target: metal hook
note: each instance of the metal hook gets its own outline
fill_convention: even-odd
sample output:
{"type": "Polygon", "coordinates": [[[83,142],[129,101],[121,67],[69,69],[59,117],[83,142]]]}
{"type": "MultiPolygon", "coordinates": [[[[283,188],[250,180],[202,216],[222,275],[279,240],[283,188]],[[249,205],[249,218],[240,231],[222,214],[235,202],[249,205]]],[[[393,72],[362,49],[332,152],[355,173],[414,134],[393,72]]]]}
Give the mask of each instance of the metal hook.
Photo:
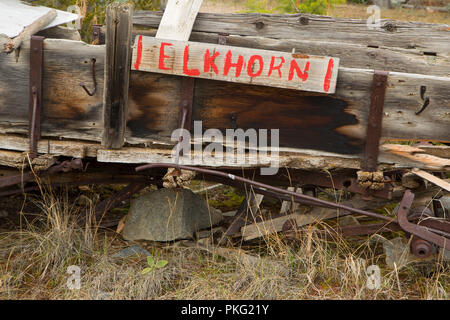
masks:
{"type": "Polygon", "coordinates": [[[80,83],[80,85],[85,91],[89,96],[93,96],[95,94],[97,89],[97,85],[95,75],[95,67],[96,59],[92,57],[90,67],[93,81],[94,85],[94,90],[91,92],[89,91],[85,85],[85,83],[80,83]]]}
{"type": "Polygon", "coordinates": [[[420,89],[420,95],[422,100],[424,100],[424,101],[422,108],[414,114],[418,115],[424,111],[426,109],[430,102],[430,99],[427,97],[425,97],[426,90],[426,86],[421,86],[420,89]]]}

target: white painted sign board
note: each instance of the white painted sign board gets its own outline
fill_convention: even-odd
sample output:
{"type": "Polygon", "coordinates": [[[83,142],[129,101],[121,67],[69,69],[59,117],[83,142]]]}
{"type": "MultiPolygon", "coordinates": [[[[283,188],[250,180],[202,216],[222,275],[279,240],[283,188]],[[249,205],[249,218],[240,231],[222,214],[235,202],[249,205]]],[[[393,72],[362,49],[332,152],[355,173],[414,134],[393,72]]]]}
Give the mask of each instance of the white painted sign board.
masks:
{"type": "MultiPolygon", "coordinates": [[[[18,0],[0,0],[0,34],[4,34],[10,38],[13,38],[20,34],[24,28],[46,14],[51,8],[40,6],[31,6],[18,0]]],[[[59,10],[56,10],[57,14],[56,18],[47,26],[44,29],[63,24],[68,23],[77,19],[79,15],[59,10]]]]}
{"type": "Polygon", "coordinates": [[[132,70],[136,70],[216,80],[277,87],[334,94],[336,85],[339,63],[339,58],[264,50],[194,42],[159,39],[138,35],[135,41],[132,58],[132,70]]]}

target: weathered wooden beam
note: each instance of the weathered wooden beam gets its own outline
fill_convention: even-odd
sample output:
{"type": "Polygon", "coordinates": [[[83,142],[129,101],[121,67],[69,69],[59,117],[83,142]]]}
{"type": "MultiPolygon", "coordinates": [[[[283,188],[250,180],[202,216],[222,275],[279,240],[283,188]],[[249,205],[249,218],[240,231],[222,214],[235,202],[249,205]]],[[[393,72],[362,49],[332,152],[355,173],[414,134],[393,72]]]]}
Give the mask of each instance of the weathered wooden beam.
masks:
{"type": "MultiPolygon", "coordinates": [[[[173,158],[172,149],[127,147],[119,150],[110,150],[103,148],[100,144],[83,141],[63,141],[47,139],[41,139],[38,143],[38,153],[46,154],[54,156],[67,156],[77,158],[97,158],[98,162],[117,163],[133,163],[170,162],[173,158]]],[[[434,149],[413,147],[402,145],[391,145],[385,144],[380,146],[379,168],[387,170],[392,169],[412,168],[416,167],[429,170],[446,171],[450,170],[450,147],[444,147],[440,149],[441,158],[433,155],[434,149]]],[[[325,154],[317,151],[299,150],[284,151],[280,152],[279,167],[304,169],[329,170],[339,168],[360,169],[361,163],[357,157],[345,155],[325,154]]],[[[19,151],[28,151],[28,138],[19,136],[0,134],[0,150],[19,151]]],[[[251,159],[249,154],[245,159],[245,163],[248,163],[247,168],[255,168],[265,164],[269,160],[264,157],[257,159],[251,159]]],[[[229,168],[244,167],[239,164],[232,166],[221,165],[212,161],[207,166],[212,167],[229,168]]],[[[193,153],[192,161],[186,162],[181,161],[181,164],[197,164],[202,155],[193,153]]],[[[8,151],[5,151],[5,163],[10,162],[8,151]]]]}
{"type": "MultiPolygon", "coordinates": [[[[196,80],[193,119],[203,121],[204,128],[230,128],[230,113],[237,113],[237,126],[243,128],[280,128],[280,141],[283,147],[316,149],[327,152],[359,154],[364,143],[366,122],[372,77],[372,71],[353,68],[341,68],[335,95],[329,96],[254,86],[240,85],[208,80],[196,80]]],[[[42,136],[96,141],[100,141],[103,128],[102,104],[103,88],[104,46],[91,46],[75,41],[46,39],[44,43],[44,78],[42,136]],[[92,58],[96,59],[95,69],[98,86],[98,93],[90,98],[78,84],[86,81],[88,88],[93,86],[89,63],[92,58]]],[[[449,77],[391,72],[389,77],[384,112],[382,139],[429,139],[439,141],[450,141],[448,110],[450,104],[449,77]],[[424,103],[420,94],[422,85],[428,87],[425,94],[430,100],[430,105],[419,115],[414,114],[424,103]]],[[[132,72],[130,81],[129,112],[127,142],[133,144],[170,143],[167,138],[179,125],[180,78],[170,76],[132,72]]],[[[18,63],[12,55],[0,54],[0,133],[25,134],[28,130],[27,110],[29,61],[25,58],[29,53],[29,44],[24,43],[18,63]]],[[[264,39],[261,45],[265,48],[276,48],[278,42],[287,52],[291,43],[274,39],[264,39]]],[[[243,43],[246,37],[229,36],[228,43],[238,38],[243,43]]],[[[357,62],[360,55],[354,55],[357,62]]]]}
{"type": "Polygon", "coordinates": [[[123,146],[125,138],[125,134],[128,109],[129,72],[131,60],[131,40],[132,23],[133,5],[115,2],[107,6],[106,15],[106,24],[107,28],[106,37],[106,50],[105,71],[104,94],[103,98],[104,130],[103,134],[102,145],[108,148],[119,148],[123,146]]]}
{"type": "MultiPolygon", "coordinates": [[[[379,46],[385,46],[410,50],[418,49],[425,54],[450,57],[450,41],[446,41],[450,36],[449,25],[440,25],[415,22],[404,22],[387,19],[381,19],[381,29],[368,29],[366,19],[333,18],[333,17],[304,14],[281,15],[252,13],[240,14],[199,13],[193,27],[193,31],[213,33],[227,33],[233,35],[256,36],[279,39],[297,39],[323,41],[331,41],[341,43],[351,43],[374,47],[379,46]]],[[[162,12],[136,11],[133,18],[134,24],[143,26],[158,27],[162,16],[162,12]]]]}
{"type": "Polygon", "coordinates": [[[338,216],[338,211],[334,209],[322,208],[317,207],[308,213],[295,213],[264,221],[244,226],[241,229],[241,233],[244,241],[248,241],[254,239],[282,231],[282,228],[285,222],[289,220],[295,220],[298,227],[322,221],[327,219],[334,218],[338,216]]]}
{"type": "MultiPolygon", "coordinates": [[[[274,88],[198,79],[196,85],[194,101],[193,120],[201,120],[204,130],[212,128],[223,130],[231,127],[230,116],[234,113],[237,117],[236,126],[245,130],[252,128],[280,128],[280,146],[285,147],[320,150],[329,152],[355,154],[361,153],[365,135],[373,74],[372,70],[340,68],[337,83],[336,94],[325,96],[319,94],[274,88]]],[[[446,141],[450,140],[448,109],[450,101],[449,78],[391,72],[388,81],[383,118],[382,139],[408,139],[446,141]],[[420,95],[421,86],[427,86],[427,95],[431,102],[426,110],[418,116],[414,113],[421,108],[424,103],[420,95]]],[[[159,133],[161,142],[164,135],[169,136],[174,129],[178,127],[178,111],[180,80],[175,77],[138,72],[133,74],[130,96],[133,101],[130,105],[130,114],[128,125],[132,135],[127,141],[131,143],[144,143],[146,138],[155,138],[155,133],[159,133]],[[142,90],[148,90],[146,97],[142,96],[142,90]]]]}
{"type": "MultiPolygon", "coordinates": [[[[382,145],[380,148],[379,163],[378,170],[391,169],[399,169],[416,167],[423,169],[442,171],[446,171],[450,170],[450,160],[437,157],[419,152],[415,149],[409,149],[408,146],[396,145],[392,148],[391,145],[382,145]]],[[[279,156],[279,167],[293,168],[315,170],[329,170],[338,168],[361,169],[361,160],[357,157],[341,154],[325,154],[318,151],[299,150],[295,151],[291,150],[291,152],[282,152],[279,156]]],[[[97,158],[99,162],[136,163],[169,163],[173,161],[174,157],[171,149],[156,149],[127,147],[120,150],[111,150],[99,149],[97,152],[97,158]]],[[[261,155],[257,156],[248,153],[245,158],[244,164],[224,164],[223,159],[213,159],[204,165],[209,167],[230,168],[253,168],[267,165],[272,159],[266,156],[261,155]]],[[[191,158],[186,160],[180,158],[180,164],[189,165],[195,165],[202,162],[202,153],[191,152],[191,158]]]]}
{"type": "MultiPolygon", "coordinates": [[[[105,46],[93,46],[77,41],[54,39],[44,39],[43,84],[42,102],[45,107],[42,114],[41,133],[43,137],[60,137],[96,141],[100,141],[103,128],[102,106],[103,88],[103,79],[105,46]],[[96,59],[95,68],[97,84],[97,93],[93,96],[88,96],[80,85],[81,81],[85,83],[87,87],[93,88],[92,76],[90,66],[90,59],[96,59]]],[[[24,42],[21,47],[21,53],[16,63],[15,56],[0,52],[0,132],[27,134],[28,130],[28,98],[29,94],[28,81],[30,69],[29,57],[30,51],[30,42],[24,42]]],[[[5,41],[4,37],[0,42],[5,41]]]]}
{"type": "MultiPolygon", "coordinates": [[[[97,150],[101,148],[101,144],[84,141],[71,141],[57,140],[39,139],[37,146],[37,150],[39,154],[47,154],[57,156],[64,156],[76,158],[82,158],[89,157],[93,158],[97,157],[97,150]]],[[[15,151],[28,151],[28,139],[24,137],[10,134],[0,134],[0,149],[15,151]]]]}
{"type": "MultiPolygon", "coordinates": [[[[233,46],[258,49],[272,50],[292,53],[293,52],[314,55],[340,57],[340,66],[351,68],[356,68],[382,70],[438,76],[450,76],[450,56],[442,56],[424,55],[422,50],[416,49],[404,49],[385,46],[369,46],[359,43],[334,42],[333,39],[321,40],[289,39],[278,39],[266,38],[259,36],[251,36],[229,35],[227,38],[227,44],[233,46]]],[[[190,41],[209,43],[218,43],[218,34],[203,32],[191,32],[190,41]]],[[[147,36],[155,36],[156,32],[156,28],[149,28],[138,26],[134,26],[133,31],[133,39],[139,34],[147,36]]]]}
{"type": "Polygon", "coordinates": [[[450,192],[450,183],[431,174],[425,171],[424,171],[416,168],[412,170],[413,173],[422,178],[433,183],[434,184],[444,189],[449,192],[450,192]]]}

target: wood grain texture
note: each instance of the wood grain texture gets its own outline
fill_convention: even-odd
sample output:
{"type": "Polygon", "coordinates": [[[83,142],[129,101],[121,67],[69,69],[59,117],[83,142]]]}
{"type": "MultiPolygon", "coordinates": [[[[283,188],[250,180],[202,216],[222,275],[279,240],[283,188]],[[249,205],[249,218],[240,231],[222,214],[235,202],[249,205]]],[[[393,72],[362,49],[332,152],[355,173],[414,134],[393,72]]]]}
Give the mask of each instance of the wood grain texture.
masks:
{"type": "MultiPolygon", "coordinates": [[[[434,53],[438,56],[450,58],[450,41],[446,40],[450,37],[449,25],[439,25],[416,22],[404,22],[387,19],[381,19],[381,29],[367,29],[366,19],[333,18],[333,17],[304,14],[281,15],[252,13],[240,14],[199,13],[193,28],[194,32],[227,33],[232,35],[255,36],[278,39],[295,39],[323,41],[350,44],[356,44],[368,46],[383,46],[413,50],[417,49],[424,53],[434,53]]],[[[162,16],[162,12],[137,11],[133,18],[134,24],[143,26],[158,27],[162,16]]]]}
{"type": "Polygon", "coordinates": [[[125,4],[114,2],[108,6],[106,12],[106,22],[107,26],[106,39],[106,51],[104,81],[103,104],[104,126],[102,145],[109,148],[119,148],[123,146],[125,139],[126,124],[128,113],[128,100],[131,54],[131,48],[132,16],[134,8],[132,4],[125,4]]]}
{"type": "MultiPolygon", "coordinates": [[[[251,85],[246,85],[200,79],[196,82],[194,101],[193,120],[203,120],[203,129],[216,128],[223,130],[231,127],[231,113],[237,114],[236,126],[245,130],[249,128],[264,129],[280,128],[280,145],[284,147],[302,148],[349,154],[359,154],[364,141],[373,74],[371,70],[350,69],[341,67],[339,72],[336,93],[330,95],[251,85]]],[[[450,116],[448,108],[450,104],[450,78],[398,73],[391,73],[389,77],[384,109],[382,138],[415,139],[450,140],[450,116]],[[424,84],[427,88],[427,94],[431,102],[427,109],[418,116],[414,113],[421,108],[423,101],[420,96],[420,88],[424,84]]],[[[169,134],[178,126],[178,120],[179,82],[175,76],[133,72],[132,79],[129,125],[131,132],[129,141],[142,142],[158,133],[162,136],[169,134]],[[172,89],[173,95],[164,95],[161,91],[155,92],[157,88],[172,89]],[[147,88],[144,95],[140,94],[147,88]]]]}
{"type": "Polygon", "coordinates": [[[206,44],[202,43],[159,39],[137,35],[133,49],[132,70],[137,70],[184,76],[249,84],[268,86],[326,93],[334,93],[336,84],[337,72],[339,65],[339,58],[303,54],[235,47],[231,46],[206,44]]]}
{"type": "Polygon", "coordinates": [[[248,241],[257,238],[282,231],[282,228],[285,222],[292,219],[296,221],[298,227],[299,227],[314,223],[328,219],[334,218],[338,216],[338,210],[333,209],[323,208],[316,207],[308,213],[295,213],[256,223],[247,225],[241,228],[241,233],[244,241],[248,241]]]}
{"type": "MultiPolygon", "coordinates": [[[[281,145],[286,146],[308,148],[333,152],[345,149],[347,153],[358,154],[364,139],[372,76],[372,71],[344,68],[340,67],[337,85],[336,94],[328,96],[291,90],[238,84],[207,80],[198,80],[195,89],[194,109],[193,114],[194,120],[203,120],[205,128],[230,128],[230,112],[238,113],[237,125],[242,128],[282,128],[281,145]],[[251,117],[252,108],[257,113],[251,117]]],[[[91,46],[77,41],[46,39],[44,43],[44,79],[42,137],[57,137],[95,141],[100,141],[103,127],[102,107],[104,55],[104,46],[91,46]],[[90,98],[78,83],[85,82],[90,89],[93,85],[89,66],[90,58],[96,58],[95,64],[98,87],[97,94],[90,98]]],[[[388,81],[382,137],[386,139],[424,139],[450,141],[449,123],[450,89],[450,78],[391,72],[388,81]],[[423,104],[420,94],[420,86],[427,86],[426,94],[431,100],[427,109],[418,116],[414,114],[423,104]]],[[[141,72],[132,72],[130,82],[127,143],[149,143],[153,141],[167,142],[167,137],[179,125],[180,78],[174,76],[141,72]]],[[[28,102],[29,44],[24,42],[18,64],[12,55],[0,54],[0,132],[18,133],[25,134],[28,129],[27,106],[28,102]]]]}
{"type": "MultiPolygon", "coordinates": [[[[38,144],[38,153],[54,156],[67,156],[77,158],[97,158],[98,162],[117,163],[130,163],[134,164],[156,162],[170,162],[174,160],[172,149],[151,147],[144,148],[134,147],[126,147],[119,150],[109,150],[102,147],[100,143],[95,143],[83,141],[70,141],[50,139],[41,139],[38,144]]],[[[433,155],[434,151],[427,148],[420,148],[401,145],[393,145],[385,144],[380,147],[379,168],[381,170],[412,168],[418,168],[430,170],[445,171],[450,171],[450,160],[445,157],[441,158],[433,155]]],[[[318,151],[308,150],[291,150],[280,150],[280,157],[279,166],[289,168],[323,170],[331,170],[339,168],[360,169],[360,159],[354,156],[335,154],[329,154],[318,151]]],[[[12,151],[28,151],[28,141],[26,137],[8,134],[0,134],[0,149],[12,151]]],[[[249,168],[262,166],[268,163],[266,157],[262,156],[257,159],[250,159],[253,155],[247,154],[245,162],[249,168]]],[[[201,155],[194,152],[191,161],[181,163],[186,165],[195,163],[200,159],[201,155]]],[[[241,164],[236,164],[228,168],[241,168],[241,164]]],[[[442,155],[450,158],[449,149],[442,155]]],[[[219,166],[212,161],[208,166],[213,167],[219,166]]]]}
{"type": "MultiPolygon", "coordinates": [[[[43,104],[42,124],[41,128],[42,136],[71,138],[85,140],[100,141],[103,127],[102,108],[104,56],[105,51],[104,46],[92,46],[78,41],[45,39],[44,46],[43,104]],[[90,70],[90,58],[96,58],[95,68],[98,86],[97,93],[91,97],[86,94],[79,83],[84,81],[89,88],[93,88],[92,78],[90,70]]],[[[0,53],[0,133],[17,133],[26,134],[28,130],[28,89],[29,67],[29,40],[21,45],[21,53],[17,63],[14,56],[0,53]]]]}
{"type": "MultiPolygon", "coordinates": [[[[258,36],[248,36],[230,35],[226,37],[228,45],[249,48],[301,53],[315,55],[339,57],[341,66],[346,67],[413,73],[440,76],[450,76],[450,57],[428,55],[424,55],[422,50],[416,49],[404,49],[396,47],[380,46],[369,46],[359,43],[334,42],[333,39],[321,40],[287,39],[278,39],[266,38],[258,36]]],[[[203,32],[192,32],[190,41],[210,43],[218,43],[218,34],[203,32]]],[[[156,32],[155,28],[138,26],[134,26],[133,33],[133,37],[139,34],[147,36],[155,36],[156,32]]]]}
{"type": "MultiPolygon", "coordinates": [[[[390,72],[384,113],[382,139],[389,139],[450,141],[450,96],[448,70],[448,57],[438,52],[436,56],[424,55],[422,51],[431,49],[422,45],[412,49],[403,48],[401,40],[397,46],[386,31],[377,31],[387,39],[377,48],[367,47],[364,41],[360,43],[352,42],[355,34],[347,32],[348,41],[308,38],[308,32],[312,33],[312,29],[296,40],[264,38],[258,32],[251,36],[228,36],[227,43],[231,45],[289,52],[295,47],[297,53],[306,52],[314,54],[337,56],[342,60],[335,94],[327,96],[320,94],[207,80],[196,80],[193,118],[204,122],[204,130],[213,127],[221,129],[230,128],[230,113],[237,113],[237,127],[248,128],[281,128],[281,144],[286,148],[305,148],[316,150],[324,155],[329,152],[359,156],[364,141],[372,74],[371,70],[361,70],[356,68],[374,68],[400,72],[390,72]],[[425,97],[430,98],[430,105],[419,115],[414,114],[424,105],[419,91],[422,85],[427,87],[425,97]],[[433,64],[428,58],[435,59],[433,64]]],[[[104,59],[105,47],[88,45],[75,41],[46,39],[44,43],[44,111],[42,125],[43,138],[64,138],[88,141],[100,141],[103,127],[102,107],[104,59]],[[78,84],[84,81],[90,89],[93,85],[89,67],[90,58],[95,58],[98,93],[90,98],[78,84]]],[[[126,142],[133,145],[170,144],[170,133],[179,126],[180,78],[175,76],[132,71],[130,81],[128,126],[126,133],[126,142]]],[[[25,134],[28,129],[27,109],[28,105],[29,42],[24,42],[17,64],[13,55],[0,54],[0,133],[25,134]]],[[[409,33],[407,26],[415,26],[410,31],[414,34],[423,29],[423,35],[417,36],[417,42],[431,34],[445,44],[448,32],[443,30],[442,26],[407,24],[400,32],[406,37],[409,33]]],[[[217,34],[206,32],[193,32],[191,40],[202,42],[217,43],[217,34]]],[[[332,26],[334,22],[326,17],[315,17],[315,23],[324,23],[332,26]]],[[[343,29],[343,22],[338,22],[336,32],[343,29]]],[[[354,25],[348,22],[345,30],[354,25]]],[[[363,32],[355,28],[354,33],[363,32]]]]}

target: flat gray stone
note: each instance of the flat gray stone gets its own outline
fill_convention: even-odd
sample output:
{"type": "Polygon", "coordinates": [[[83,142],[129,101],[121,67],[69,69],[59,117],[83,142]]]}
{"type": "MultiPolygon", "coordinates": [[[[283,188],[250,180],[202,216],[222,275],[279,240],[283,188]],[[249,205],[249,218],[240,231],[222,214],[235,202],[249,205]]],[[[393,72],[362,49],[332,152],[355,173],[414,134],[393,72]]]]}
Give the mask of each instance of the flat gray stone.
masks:
{"type": "Polygon", "coordinates": [[[166,189],[164,188],[144,194],[132,201],[123,232],[124,239],[131,240],[170,241],[184,239],[191,239],[196,231],[210,227],[220,222],[222,218],[220,211],[213,209],[209,210],[206,201],[188,189],[166,189]]]}
{"type": "Polygon", "coordinates": [[[138,245],[134,245],[129,247],[128,247],[121,250],[113,255],[112,254],[112,258],[127,258],[134,255],[138,255],[151,256],[151,253],[144,249],[138,245]]]}

